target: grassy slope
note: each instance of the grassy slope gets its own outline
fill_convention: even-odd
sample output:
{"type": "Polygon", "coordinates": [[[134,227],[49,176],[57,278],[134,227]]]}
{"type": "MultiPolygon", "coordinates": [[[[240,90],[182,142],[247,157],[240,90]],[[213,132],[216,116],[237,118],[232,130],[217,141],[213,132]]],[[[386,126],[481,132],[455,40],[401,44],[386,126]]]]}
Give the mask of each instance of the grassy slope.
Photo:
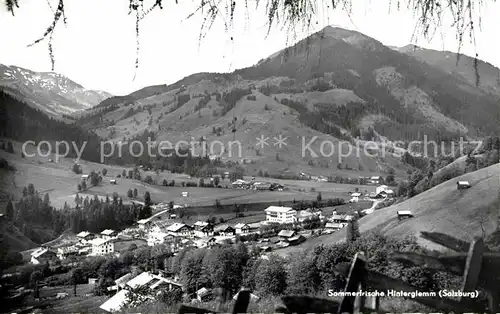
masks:
{"type": "MultiPolygon", "coordinates": [[[[88,195],[111,196],[115,191],[125,201],[129,200],[126,196],[128,189],[138,188],[138,197],[141,201],[145,192],[149,190],[153,202],[167,202],[172,200],[177,204],[204,205],[213,205],[216,198],[223,204],[264,202],[286,200],[304,200],[316,198],[317,192],[321,192],[324,199],[338,197],[348,199],[350,190],[352,191],[357,187],[363,190],[373,191],[373,187],[366,186],[339,184],[324,182],[299,181],[258,178],[266,181],[279,182],[290,188],[290,191],[277,192],[265,191],[257,193],[249,190],[216,188],[186,188],[179,186],[182,181],[198,182],[198,178],[190,179],[187,175],[164,172],[157,175],[153,172],[141,172],[142,177],[149,175],[160,184],[164,180],[175,180],[177,187],[165,187],[157,185],[150,185],[134,180],[118,178],[116,186],[109,184],[109,179],[114,178],[124,170],[131,168],[80,161],[85,175],[92,171],[99,171],[106,167],[108,172],[100,186],[91,188],[79,195],[88,195]],[[182,191],[189,191],[191,195],[187,198],[182,197],[182,191]],[[299,193],[299,189],[306,190],[299,193]],[[316,191],[311,191],[312,187],[316,191]]],[[[8,173],[10,179],[3,184],[3,190],[17,200],[21,194],[24,186],[32,183],[39,192],[48,192],[53,206],[60,209],[66,201],[69,206],[74,206],[74,199],[81,176],[71,172],[72,159],[63,158],[57,163],[47,161],[51,158],[55,161],[55,156],[43,157],[21,158],[20,154],[21,148],[21,143],[14,143],[15,154],[9,154],[0,150],[0,154],[17,168],[16,173],[8,173]]],[[[222,180],[221,185],[227,185],[231,183],[227,180],[222,180]]],[[[32,153],[32,148],[28,147],[28,153],[32,153]]]]}
{"type": "MultiPolygon", "coordinates": [[[[419,236],[421,231],[436,232],[442,232],[467,241],[471,240],[474,235],[478,236],[482,235],[481,223],[487,233],[491,233],[496,228],[499,214],[497,203],[500,195],[500,163],[456,178],[445,182],[404,202],[382,209],[362,218],[359,223],[361,232],[374,231],[379,231],[386,235],[399,237],[409,235],[419,236]],[[398,222],[397,212],[401,210],[411,210],[415,217],[411,219],[398,222]],[[456,184],[457,180],[468,180],[472,186],[469,190],[456,190],[456,184]]],[[[336,243],[345,239],[345,229],[330,235],[316,238],[299,246],[278,251],[281,255],[287,255],[299,249],[313,247],[320,244],[336,243]]],[[[419,243],[433,249],[443,249],[440,247],[419,237],[419,243]]]]}

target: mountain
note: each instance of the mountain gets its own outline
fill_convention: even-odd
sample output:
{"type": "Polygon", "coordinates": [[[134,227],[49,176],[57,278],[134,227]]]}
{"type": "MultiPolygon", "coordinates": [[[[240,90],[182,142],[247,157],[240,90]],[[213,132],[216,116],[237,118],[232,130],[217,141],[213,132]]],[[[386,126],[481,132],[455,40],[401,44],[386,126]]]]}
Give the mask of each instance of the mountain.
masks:
{"type": "Polygon", "coordinates": [[[476,85],[476,67],[479,80],[478,79],[479,84],[478,85],[482,90],[500,97],[500,69],[491,64],[478,59],[475,67],[475,59],[468,56],[447,51],[440,51],[427,49],[411,44],[397,49],[401,52],[409,55],[439,68],[447,72],[461,77],[467,81],[470,85],[476,85]]]}
{"type": "Polygon", "coordinates": [[[483,133],[497,133],[500,129],[498,122],[500,115],[500,107],[498,98],[477,88],[469,82],[440,68],[385,46],[378,41],[358,32],[331,27],[327,27],[321,31],[312,35],[285,51],[253,67],[236,71],[243,79],[251,80],[260,79],[264,77],[279,76],[294,78],[297,83],[305,83],[319,77],[327,81],[337,89],[350,90],[369,105],[375,105],[382,115],[373,116],[372,122],[379,133],[395,138],[409,137],[418,138],[418,134],[443,133],[474,136],[483,133]]]}
{"type": "Polygon", "coordinates": [[[52,116],[70,115],[76,112],[91,108],[112,95],[103,91],[88,90],[79,84],[62,75],[51,72],[36,72],[15,66],[6,66],[0,64],[0,89],[24,101],[33,107],[41,110],[52,116]]]}
{"type": "Polygon", "coordinates": [[[473,139],[500,132],[500,106],[496,97],[468,82],[464,78],[389,47],[372,38],[358,32],[332,27],[327,27],[291,47],[278,52],[251,67],[238,70],[232,73],[195,73],[171,85],[160,85],[147,87],[128,95],[107,99],[93,109],[83,112],[78,124],[106,139],[114,141],[131,140],[149,134],[158,141],[165,140],[172,142],[204,138],[208,143],[219,141],[226,143],[234,139],[241,142],[242,153],[231,157],[226,150],[214,153],[223,155],[223,159],[239,160],[247,159],[246,168],[255,171],[261,170],[275,173],[296,172],[316,172],[322,175],[328,167],[341,175],[354,177],[385,172],[394,169],[402,175],[407,168],[401,164],[397,148],[393,147],[378,148],[379,155],[342,156],[346,151],[357,152],[356,146],[365,140],[388,141],[390,147],[394,141],[422,140],[426,135],[429,140],[448,141],[462,137],[473,139]],[[314,136],[319,136],[312,149],[319,152],[323,141],[323,158],[304,154],[302,148],[314,136]],[[273,144],[273,138],[280,134],[287,138],[287,146],[279,148],[273,144]],[[262,135],[269,138],[270,144],[260,149],[256,145],[256,138],[262,135]],[[333,151],[324,148],[335,146],[333,151]]]}

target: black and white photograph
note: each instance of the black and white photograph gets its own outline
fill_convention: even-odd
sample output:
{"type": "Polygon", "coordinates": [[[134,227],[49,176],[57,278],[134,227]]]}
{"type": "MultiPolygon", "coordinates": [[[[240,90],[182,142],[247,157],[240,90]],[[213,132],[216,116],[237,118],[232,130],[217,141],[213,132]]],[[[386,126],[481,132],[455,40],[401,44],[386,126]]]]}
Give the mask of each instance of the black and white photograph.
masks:
{"type": "Polygon", "coordinates": [[[88,314],[359,313],[500,313],[500,2],[493,0],[16,0],[0,0],[0,314],[88,314]]]}

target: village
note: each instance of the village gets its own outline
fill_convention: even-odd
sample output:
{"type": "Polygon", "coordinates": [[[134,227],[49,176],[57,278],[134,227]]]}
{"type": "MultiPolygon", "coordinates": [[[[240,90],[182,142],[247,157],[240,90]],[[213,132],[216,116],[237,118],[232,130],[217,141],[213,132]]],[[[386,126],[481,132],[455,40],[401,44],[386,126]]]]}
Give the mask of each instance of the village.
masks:
{"type": "MultiPolygon", "coordinates": [[[[232,243],[243,243],[248,247],[258,248],[263,259],[268,259],[268,253],[305,242],[309,239],[324,234],[330,234],[344,228],[353,220],[373,212],[379,203],[392,200],[395,192],[385,185],[379,185],[373,193],[352,192],[347,204],[362,202],[371,202],[371,207],[350,213],[337,213],[335,206],[319,208],[312,207],[300,210],[289,206],[269,206],[262,211],[266,219],[257,222],[217,223],[210,219],[189,224],[175,214],[185,210],[187,206],[163,202],[151,206],[154,214],[148,218],[139,220],[132,226],[121,231],[106,229],[97,234],[86,231],[79,232],[74,239],[57,245],[40,247],[32,252],[30,262],[35,265],[52,264],[56,261],[71,261],[75,263],[88,256],[117,257],[126,252],[131,245],[155,247],[161,245],[170,250],[174,256],[184,249],[209,248],[232,243]]],[[[147,294],[152,298],[161,290],[184,289],[179,278],[160,270],[129,273],[117,279],[114,285],[106,289],[112,296],[99,307],[106,312],[114,312],[126,306],[131,306],[130,302],[140,302],[137,298],[129,297],[139,288],[148,291],[147,294]]],[[[194,302],[202,302],[206,299],[210,299],[212,292],[204,287],[199,287],[194,302]]],[[[235,180],[232,185],[241,188],[252,188],[263,184],[250,184],[242,180],[235,180]]],[[[88,278],[89,284],[95,284],[98,278],[88,278]]],[[[411,213],[401,213],[400,217],[411,218],[411,213]]],[[[277,191],[285,187],[274,185],[277,191]]],[[[64,294],[56,297],[64,298],[64,294]]],[[[373,182],[377,182],[375,177],[373,182]]]]}

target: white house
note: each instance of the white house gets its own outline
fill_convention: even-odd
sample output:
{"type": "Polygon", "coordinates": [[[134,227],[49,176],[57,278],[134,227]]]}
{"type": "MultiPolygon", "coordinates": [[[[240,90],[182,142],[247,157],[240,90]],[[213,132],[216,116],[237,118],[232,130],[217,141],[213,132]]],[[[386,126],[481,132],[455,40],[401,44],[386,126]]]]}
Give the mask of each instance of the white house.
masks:
{"type": "Polygon", "coordinates": [[[331,222],[339,224],[340,228],[342,228],[348,225],[348,223],[352,221],[354,218],[354,216],[350,215],[342,215],[334,214],[329,220],[331,222]]]}
{"type": "Polygon", "coordinates": [[[240,223],[236,224],[234,228],[235,228],[235,233],[238,234],[242,235],[247,234],[250,232],[250,226],[247,224],[243,223],[240,223]]]}
{"type": "Polygon", "coordinates": [[[360,195],[361,197],[361,193],[357,192],[351,194],[351,199],[348,201],[352,203],[357,203],[359,200],[360,195]]]}
{"type": "Polygon", "coordinates": [[[110,179],[110,184],[115,184],[116,186],[116,179],[110,179]]]}
{"type": "Polygon", "coordinates": [[[167,233],[168,233],[174,236],[178,236],[191,237],[193,233],[192,232],[192,227],[182,223],[175,223],[170,226],[166,228],[167,233]]]}
{"type": "Polygon", "coordinates": [[[100,234],[102,239],[104,239],[108,240],[113,238],[117,236],[118,233],[114,230],[110,229],[104,229],[100,234]]]}
{"type": "Polygon", "coordinates": [[[457,189],[465,189],[470,188],[471,185],[470,184],[468,181],[458,181],[457,184],[457,189]]]}
{"type": "Polygon", "coordinates": [[[87,244],[88,243],[95,238],[95,235],[87,231],[83,231],[75,235],[81,240],[79,241],[83,244],[87,244]]]}
{"type": "Polygon", "coordinates": [[[69,246],[67,247],[59,247],[57,250],[57,255],[60,260],[63,260],[70,256],[79,255],[79,251],[78,247],[74,246],[69,246]]]}
{"type": "Polygon", "coordinates": [[[265,208],[266,216],[266,221],[270,223],[278,223],[282,224],[291,223],[295,223],[297,220],[297,211],[289,207],[273,206],[269,206],[266,210],[265,208]]]}
{"type": "Polygon", "coordinates": [[[31,258],[30,262],[35,265],[36,265],[53,260],[57,257],[57,254],[47,248],[40,248],[31,253],[31,258]]]}
{"type": "Polygon", "coordinates": [[[378,184],[380,183],[382,178],[379,176],[372,176],[369,181],[370,183],[374,184],[378,184]]]}
{"type": "Polygon", "coordinates": [[[198,221],[194,224],[194,235],[198,237],[205,237],[213,235],[213,227],[210,223],[206,222],[198,221]]]}
{"type": "Polygon", "coordinates": [[[163,244],[172,236],[167,233],[163,232],[150,232],[148,235],[147,241],[147,245],[149,246],[153,246],[161,244],[163,244]]]}
{"type": "Polygon", "coordinates": [[[386,192],[388,190],[388,186],[386,185],[381,185],[377,187],[376,190],[376,194],[380,194],[382,192],[386,192]]]}
{"type": "Polygon", "coordinates": [[[87,173],[86,175],[82,175],[81,178],[83,180],[88,180],[89,176],[87,173]]]}
{"type": "Polygon", "coordinates": [[[98,238],[91,241],[92,249],[92,255],[99,256],[109,254],[114,252],[114,244],[115,243],[110,240],[102,239],[103,238],[98,238]]]}

